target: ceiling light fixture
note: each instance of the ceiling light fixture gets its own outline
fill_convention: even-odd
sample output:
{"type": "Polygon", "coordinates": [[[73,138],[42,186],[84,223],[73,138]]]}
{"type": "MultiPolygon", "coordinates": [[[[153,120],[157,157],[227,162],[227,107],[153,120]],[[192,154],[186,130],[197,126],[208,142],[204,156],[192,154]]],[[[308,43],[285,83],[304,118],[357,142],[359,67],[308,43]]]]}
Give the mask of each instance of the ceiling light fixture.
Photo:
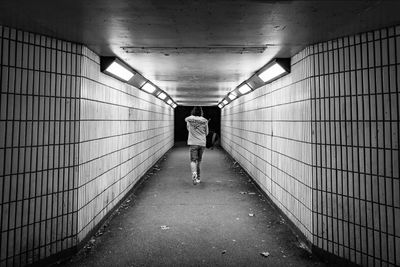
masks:
{"type": "Polygon", "coordinates": [[[174,103],[173,102],[171,106],[174,108],[178,107],[176,106],[178,105],[174,103]]]}
{"type": "Polygon", "coordinates": [[[170,99],[168,99],[167,102],[168,105],[170,105],[174,102],[170,99]]]}
{"type": "Polygon", "coordinates": [[[168,96],[163,92],[162,92],[158,94],[158,98],[162,99],[163,100],[168,96]]]}
{"type": "Polygon", "coordinates": [[[237,96],[238,95],[234,92],[232,92],[227,96],[232,100],[234,100],[237,96]]]}
{"type": "Polygon", "coordinates": [[[130,80],[134,75],[135,74],[133,70],[126,64],[119,59],[115,57],[101,57],[100,60],[101,71],[114,77],[124,81],[126,82],[130,80]]]}
{"type": "Polygon", "coordinates": [[[277,58],[271,62],[266,65],[263,69],[258,75],[259,78],[265,83],[271,82],[272,81],[283,76],[284,75],[290,72],[290,59],[283,59],[277,58]]]}
{"type": "Polygon", "coordinates": [[[219,106],[218,107],[221,109],[222,109],[224,105],[221,103],[217,105],[219,106]]]}
{"type": "Polygon", "coordinates": [[[225,98],[222,103],[225,105],[229,104],[228,103],[228,102],[225,98]]]}
{"type": "Polygon", "coordinates": [[[240,89],[238,89],[241,94],[245,94],[251,91],[252,90],[250,86],[246,83],[245,83],[238,88],[240,89]]]}
{"type": "Polygon", "coordinates": [[[156,87],[154,85],[149,82],[148,82],[141,88],[145,91],[151,94],[155,92],[156,91],[156,87]]]}

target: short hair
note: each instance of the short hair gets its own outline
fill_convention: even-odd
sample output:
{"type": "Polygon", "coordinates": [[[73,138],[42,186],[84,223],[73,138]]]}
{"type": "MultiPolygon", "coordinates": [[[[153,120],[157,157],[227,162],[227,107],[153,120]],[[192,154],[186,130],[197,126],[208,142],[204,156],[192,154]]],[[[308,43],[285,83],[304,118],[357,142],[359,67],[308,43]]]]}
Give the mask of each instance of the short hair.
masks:
{"type": "Polygon", "coordinates": [[[196,116],[203,116],[203,111],[201,107],[197,106],[193,108],[191,112],[191,115],[196,116]]]}

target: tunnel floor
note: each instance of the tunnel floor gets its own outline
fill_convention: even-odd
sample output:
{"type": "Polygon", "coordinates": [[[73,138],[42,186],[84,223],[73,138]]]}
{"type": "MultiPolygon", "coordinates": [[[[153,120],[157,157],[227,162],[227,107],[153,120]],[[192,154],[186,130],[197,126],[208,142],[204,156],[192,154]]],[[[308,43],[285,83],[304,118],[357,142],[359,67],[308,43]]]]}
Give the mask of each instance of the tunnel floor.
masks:
{"type": "Polygon", "coordinates": [[[115,214],[77,255],[56,266],[325,266],[325,264],[307,252],[285,222],[273,208],[248,177],[227,155],[222,149],[205,150],[202,168],[202,182],[198,185],[193,185],[190,176],[188,147],[182,145],[177,145],[149,172],[148,177],[122,205],[115,214]],[[263,256],[264,251],[268,257],[263,256]]]}

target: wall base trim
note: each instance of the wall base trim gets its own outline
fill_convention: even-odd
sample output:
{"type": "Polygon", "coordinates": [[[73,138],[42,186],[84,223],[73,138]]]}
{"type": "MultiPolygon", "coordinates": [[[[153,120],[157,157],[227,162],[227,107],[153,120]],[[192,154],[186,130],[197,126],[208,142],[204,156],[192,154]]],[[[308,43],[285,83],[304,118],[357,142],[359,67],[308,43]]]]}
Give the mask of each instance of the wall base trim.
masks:
{"type": "Polygon", "coordinates": [[[332,253],[326,251],[314,245],[312,245],[312,253],[325,262],[329,263],[330,265],[350,267],[358,267],[362,265],[358,265],[344,258],[342,258],[332,253]]]}

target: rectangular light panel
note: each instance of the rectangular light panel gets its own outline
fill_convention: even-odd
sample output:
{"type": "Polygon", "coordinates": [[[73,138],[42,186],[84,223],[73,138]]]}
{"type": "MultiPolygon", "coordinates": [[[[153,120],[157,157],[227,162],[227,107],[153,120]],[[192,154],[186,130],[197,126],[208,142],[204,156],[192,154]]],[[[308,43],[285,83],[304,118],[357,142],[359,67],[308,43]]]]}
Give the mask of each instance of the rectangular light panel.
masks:
{"type": "Polygon", "coordinates": [[[245,94],[251,91],[251,90],[250,86],[246,83],[244,84],[238,89],[241,94],[245,94]]]}
{"type": "Polygon", "coordinates": [[[142,88],[143,90],[149,93],[154,93],[154,92],[156,89],[156,87],[150,83],[146,83],[142,88]]]}
{"type": "Polygon", "coordinates": [[[161,99],[164,100],[166,98],[166,94],[163,92],[162,92],[157,96],[161,99]]]}
{"type": "Polygon", "coordinates": [[[232,92],[227,96],[232,100],[233,100],[237,97],[236,93],[232,92]]]}
{"type": "Polygon", "coordinates": [[[225,98],[223,101],[224,106],[225,105],[229,104],[228,103],[228,102],[225,98]]]}
{"type": "Polygon", "coordinates": [[[172,104],[172,100],[170,99],[168,99],[167,104],[171,105],[172,104]]]}
{"type": "Polygon", "coordinates": [[[258,75],[264,82],[268,82],[286,72],[286,70],[277,63],[275,61],[275,63],[258,75]]]}
{"type": "Polygon", "coordinates": [[[106,71],[126,81],[128,81],[133,77],[134,73],[130,71],[115,61],[104,71],[106,71]]]}

